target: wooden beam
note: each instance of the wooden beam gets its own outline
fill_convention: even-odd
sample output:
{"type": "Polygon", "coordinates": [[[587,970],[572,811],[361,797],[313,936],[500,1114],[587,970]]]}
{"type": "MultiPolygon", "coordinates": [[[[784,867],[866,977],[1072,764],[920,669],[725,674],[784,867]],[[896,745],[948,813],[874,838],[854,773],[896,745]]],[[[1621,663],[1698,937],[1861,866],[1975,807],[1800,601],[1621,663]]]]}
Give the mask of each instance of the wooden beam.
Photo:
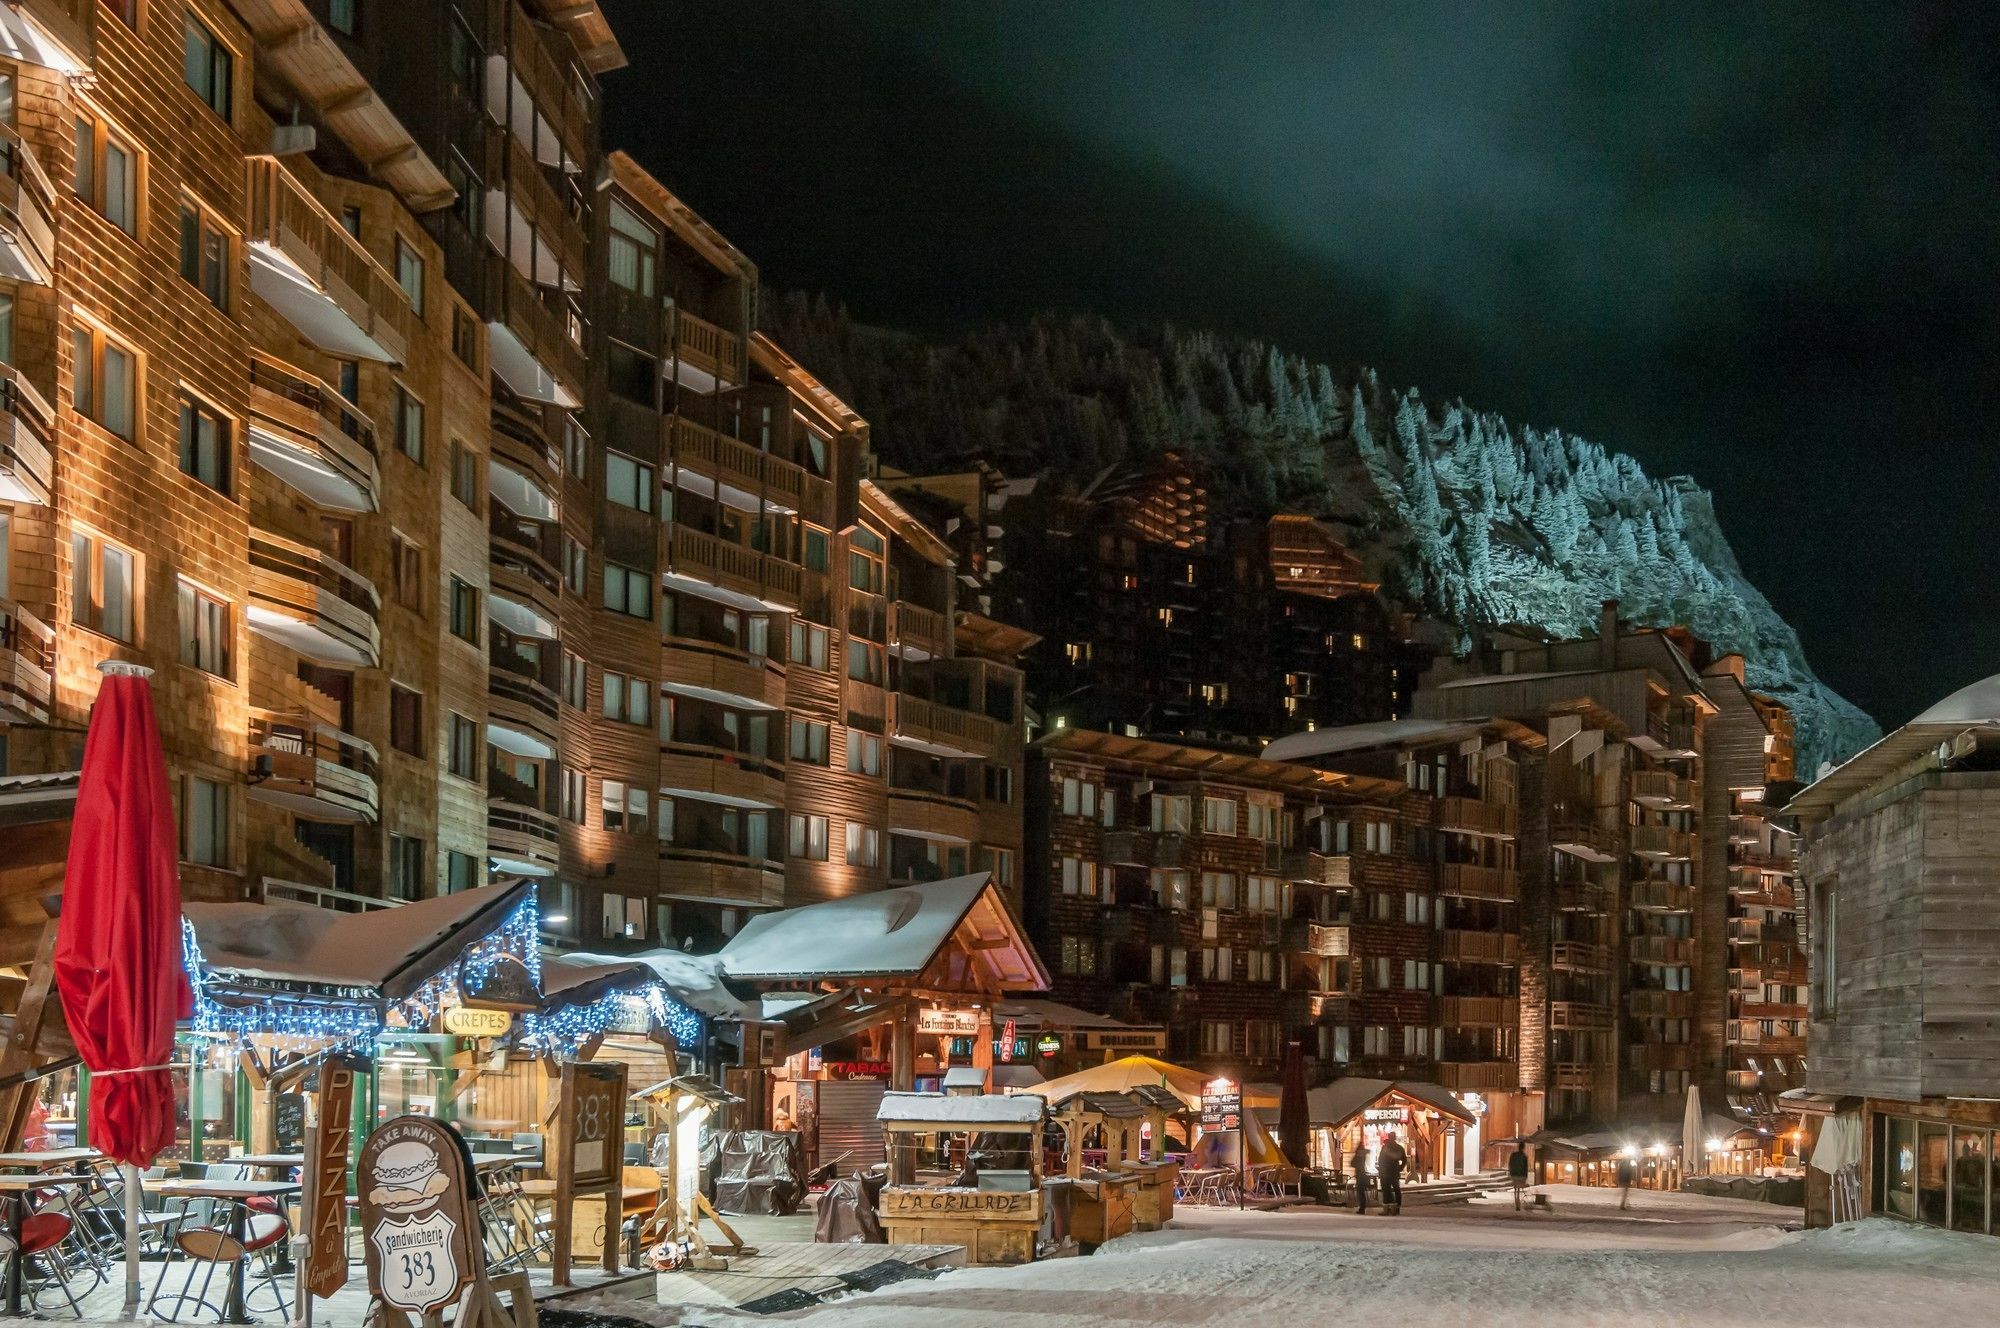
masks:
{"type": "MultiPolygon", "coordinates": [[[[51,919],[45,923],[29,976],[4,1047],[0,1047],[0,1081],[35,1068],[40,1058],[38,1048],[54,982],[53,954],[58,936],[58,921],[51,919]]],[[[22,1080],[0,1093],[0,1149],[17,1149],[35,1091],[30,1081],[22,1080]]]]}

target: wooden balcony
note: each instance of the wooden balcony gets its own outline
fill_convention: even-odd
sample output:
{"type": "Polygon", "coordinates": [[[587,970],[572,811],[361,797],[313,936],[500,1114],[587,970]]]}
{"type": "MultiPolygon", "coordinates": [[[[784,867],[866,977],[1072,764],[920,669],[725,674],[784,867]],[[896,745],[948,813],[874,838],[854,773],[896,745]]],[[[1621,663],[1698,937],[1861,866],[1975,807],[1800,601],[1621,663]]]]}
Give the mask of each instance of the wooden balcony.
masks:
{"type": "Polygon", "coordinates": [[[1446,930],[1439,933],[1439,955],[1446,961],[1515,964],[1519,959],[1519,938],[1514,934],[1459,930],[1446,930]]]}
{"type": "Polygon", "coordinates": [[[1658,880],[1643,880],[1632,883],[1627,900],[1630,907],[1643,911],[1683,913],[1692,912],[1697,901],[1693,886],[1675,884],[1658,880]]]}
{"type": "Polygon", "coordinates": [[[711,901],[717,900],[759,907],[779,907],[785,903],[785,876],[782,864],[756,861],[739,855],[715,854],[663,845],[660,850],[659,889],[662,894],[711,901]]]}
{"type": "Polygon", "coordinates": [[[1444,863],[1440,872],[1440,892],[1448,896],[1510,902],[1517,901],[1520,893],[1519,876],[1515,869],[1452,863],[1444,863]]]}
{"type": "Polygon", "coordinates": [[[1439,1062],[1436,1066],[1439,1085],[1450,1091],[1456,1093],[1506,1091],[1519,1086],[1519,1068],[1514,1062],[1497,1061],[1493,1062],[1439,1062]]]}
{"type": "Polygon", "coordinates": [[[322,379],[260,352],[253,352],[250,368],[248,439],[251,459],[318,506],[350,512],[377,511],[380,479],[374,424],[322,379]]]}
{"type": "Polygon", "coordinates": [[[15,281],[45,285],[51,284],[54,276],[56,193],[31,149],[12,128],[0,123],[0,275],[15,281]]]}
{"type": "Polygon", "coordinates": [[[1756,874],[1742,874],[1730,880],[1730,895],[1744,907],[1758,907],[1788,911],[1797,909],[1797,894],[1794,886],[1756,874]]]}
{"type": "Polygon", "coordinates": [[[1519,1002],[1517,997],[1441,996],[1438,1000],[1438,1017],[1440,1024],[1446,1027],[1513,1027],[1519,1022],[1519,1002]]]}
{"type": "Polygon", "coordinates": [[[1336,1023],[1346,1023],[1351,1012],[1352,1000],[1348,993],[1336,991],[1293,990],[1285,992],[1281,1008],[1283,1023],[1294,1026],[1319,1023],[1324,1020],[1336,1023]]]}
{"type": "Polygon", "coordinates": [[[1609,971],[1612,966],[1610,950],[1605,946],[1586,942],[1568,941],[1555,941],[1551,947],[1551,967],[1562,970],[1599,973],[1609,971]]]}
{"type": "Polygon", "coordinates": [[[990,717],[903,693],[894,693],[889,696],[892,714],[891,738],[937,754],[983,759],[991,757],[1001,744],[1001,725],[990,717]]]}
{"type": "Polygon", "coordinates": [[[1696,838],[1689,832],[1658,825],[1640,825],[1631,827],[1631,851],[1633,855],[1653,860],[1668,861],[1687,861],[1693,856],[1696,838]]]}
{"type": "MultiPolygon", "coordinates": [[[[552,53],[541,31],[534,24],[512,23],[504,63],[497,55],[489,59],[489,88],[495,66],[503,63],[533,103],[533,109],[552,129],[571,164],[589,160],[589,149],[596,139],[595,121],[590,105],[575,91],[577,86],[561,61],[552,53]]],[[[517,113],[512,117],[517,140],[532,136],[522,134],[522,117],[517,113]]],[[[531,144],[544,159],[550,156],[544,144],[531,144]]],[[[506,122],[509,118],[504,111],[496,111],[494,118],[506,122]]]]}
{"type": "Polygon", "coordinates": [[[1438,827],[1445,830],[1490,837],[1513,838],[1518,831],[1518,813],[1514,807],[1461,796],[1449,796],[1439,800],[1438,827]]]}
{"type": "Polygon", "coordinates": [[[581,346],[582,324],[569,311],[551,304],[506,256],[489,248],[485,290],[492,368],[519,397],[571,409],[580,405],[586,366],[581,346]]]}
{"type": "Polygon", "coordinates": [[[275,157],[252,157],[246,160],[248,209],[245,232],[252,288],[317,346],[336,356],[403,363],[415,314],[393,276],[366,249],[275,157]]]}
{"type": "Polygon", "coordinates": [[[674,350],[684,385],[703,390],[740,385],[744,380],[744,343],[741,337],[682,309],[676,309],[674,316],[674,350]],[[689,371],[700,376],[691,381],[689,371]]]}
{"type": "Polygon", "coordinates": [[[1729,1045],[1745,1053],[1775,1056],[1803,1056],[1807,1050],[1807,1038],[1800,1034],[1766,1034],[1754,1027],[1730,1036],[1729,1045]]]}
{"type": "Polygon", "coordinates": [[[1331,887],[1348,887],[1351,882],[1352,861],[1350,855],[1325,853],[1307,848],[1291,848],[1283,851],[1279,861],[1280,872],[1291,881],[1331,887]]]}
{"type": "Polygon", "coordinates": [[[12,35],[10,56],[67,75],[88,74],[94,65],[96,25],[102,0],[4,0],[8,7],[29,26],[26,33],[16,30],[12,35]]]}
{"type": "Polygon", "coordinates": [[[896,600],[889,603],[888,620],[888,639],[901,654],[923,658],[937,658],[948,654],[953,634],[944,614],[907,601],[896,600]]]}
{"type": "Polygon", "coordinates": [[[1588,881],[1558,881],[1552,889],[1557,910],[1597,915],[1607,913],[1611,906],[1610,892],[1603,885],[1588,881]]]}
{"type": "Polygon", "coordinates": [[[559,595],[562,589],[563,534],[560,523],[518,515],[499,501],[489,502],[490,558],[496,565],[515,570],[536,583],[550,596],[559,595]]]}
{"type": "Polygon", "coordinates": [[[1596,1092],[1608,1076],[1608,1068],[1587,1062],[1558,1062],[1551,1065],[1549,1071],[1549,1087],[1554,1090],[1576,1092],[1596,1092]]]}
{"type": "Polygon", "coordinates": [[[1613,1023],[1611,1011],[1607,1007],[1593,1003],[1573,1001],[1552,1001],[1549,1006],[1549,1030],[1554,1031],[1595,1031],[1609,1029],[1613,1023]]]}
{"type": "Polygon", "coordinates": [[[376,667],[380,660],[379,629],[380,599],[372,583],[323,551],[272,533],[251,530],[248,619],[251,629],[314,660],[349,667],[376,667]]]}
{"type": "Polygon", "coordinates": [[[20,371],[9,365],[0,364],[0,502],[47,506],[51,500],[53,472],[54,415],[47,402],[20,371]]]}
{"type": "Polygon", "coordinates": [[[783,709],[786,703],[786,668],[774,661],[708,641],[681,637],[664,637],[662,682],[670,687],[678,685],[738,698],[745,707],[783,709]]]}
{"type": "Polygon", "coordinates": [[[1642,770],[1633,773],[1631,787],[1631,799],[1643,805],[1663,810],[1686,810],[1693,808],[1696,790],[1692,781],[1683,776],[1662,770],[1642,770]]]}
{"type": "Polygon", "coordinates": [[[891,786],[888,791],[888,833],[969,845],[979,839],[979,818],[976,800],[933,791],[891,786]]]}
{"type": "Polygon", "coordinates": [[[1631,989],[1626,994],[1627,1005],[1633,1016],[1640,1018],[1663,1018],[1676,1019],[1693,1017],[1695,1006],[1693,992],[1677,992],[1643,989],[1631,989]]]}
{"type": "Polygon", "coordinates": [[[1352,955],[1352,927],[1347,924],[1327,924],[1304,919],[1287,919],[1282,926],[1282,948],[1288,953],[1340,958],[1352,955]]]}
{"type": "Polygon", "coordinates": [[[552,875],[559,869],[560,823],[556,816],[529,803],[518,802],[496,793],[489,787],[487,818],[488,853],[503,873],[536,876],[552,875]]]}
{"type": "Polygon", "coordinates": [[[784,805],[784,763],[721,747],[686,741],[675,741],[661,744],[660,783],[662,792],[682,791],[697,795],[704,794],[776,808],[784,805]]]}
{"type": "Polygon", "coordinates": [[[1181,868],[1192,865],[1194,856],[1185,834],[1177,832],[1158,832],[1142,829],[1105,829],[1100,836],[1101,861],[1110,865],[1130,865],[1167,868],[1181,868]]]}
{"type": "MultiPolygon", "coordinates": [[[[487,740],[514,755],[545,760],[555,755],[560,734],[560,704],[552,668],[534,666],[503,646],[495,645],[489,649],[487,740]]],[[[557,654],[551,646],[548,652],[552,658],[557,654]]]]}
{"type": "Polygon", "coordinates": [[[1643,1043],[1627,1046],[1627,1062],[1635,1072],[1646,1073],[1657,1070],[1690,1070],[1693,1065],[1693,1047],[1686,1043],[1643,1043]]]}
{"type": "Polygon", "coordinates": [[[378,756],[375,748],[366,741],[323,724],[306,714],[253,709],[249,714],[249,752],[253,767],[247,778],[250,797],[313,821],[374,824],[379,818],[378,756]]]}
{"type": "Polygon", "coordinates": [[[669,572],[746,595],[777,608],[794,610],[799,604],[801,580],[799,566],[722,540],[677,522],[673,527],[669,548],[669,572]]]}
{"type": "Polygon", "coordinates": [[[536,483],[545,492],[551,492],[560,486],[563,474],[563,459],[559,448],[548,439],[539,410],[497,397],[492,404],[491,454],[494,461],[505,464],[536,483]]]}
{"type": "Polygon", "coordinates": [[[55,665],[55,634],[52,628],[11,600],[0,599],[0,718],[12,723],[44,725],[50,723],[55,665]]]}
{"type": "Polygon", "coordinates": [[[1628,954],[1633,963],[1664,966],[1686,966],[1693,960],[1693,941],[1688,938],[1657,936],[1634,936],[1628,940],[1628,954]]]}
{"type": "Polygon", "coordinates": [[[1752,1020],[1772,1019],[1785,1020],[1802,1020],[1808,1018],[1808,1008],[1804,1002],[1787,1003],[1758,1001],[1742,1001],[1736,1008],[1736,1017],[1752,1020]]]}
{"type": "Polygon", "coordinates": [[[1550,838],[1552,847],[1589,861],[1602,863],[1615,860],[1618,831],[1586,809],[1567,809],[1559,807],[1551,811],[1550,838]]]}
{"type": "Polygon", "coordinates": [[[815,515],[808,510],[807,491],[809,477],[800,466],[675,414],[661,419],[667,438],[670,459],[677,465],[706,476],[748,498],[763,498],[779,508],[815,515]]]}

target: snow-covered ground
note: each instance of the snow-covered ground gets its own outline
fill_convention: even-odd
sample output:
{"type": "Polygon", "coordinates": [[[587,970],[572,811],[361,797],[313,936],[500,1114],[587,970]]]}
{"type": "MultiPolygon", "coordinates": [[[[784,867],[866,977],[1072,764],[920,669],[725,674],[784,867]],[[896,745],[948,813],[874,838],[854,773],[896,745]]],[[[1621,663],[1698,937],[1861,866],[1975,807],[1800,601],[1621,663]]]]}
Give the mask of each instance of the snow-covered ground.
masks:
{"type": "MultiPolygon", "coordinates": [[[[1703,1328],[1858,1328],[1889,1324],[1928,1328],[2000,1322],[2000,1247],[1989,1238],[1955,1235],[1880,1221],[1821,1232],[1787,1231],[1798,1210],[1679,1194],[1637,1194],[1630,1214],[1616,1211],[1616,1192],[1550,1186],[1553,1212],[1515,1214],[1511,1204],[1414,1210],[1393,1219],[1309,1208],[1264,1213],[1183,1209],[1171,1230],[1127,1237],[1090,1256],[1004,1269],[966,1269],[773,1320],[703,1310],[687,1312],[688,1324],[800,1323],[819,1328],[971,1328],[1003,1323],[1048,1328],[1118,1325],[1342,1324],[1562,1328],[1584,1325],[1685,1325],[1703,1328]]],[[[662,1306],[645,1317],[672,1323],[677,1316],[662,1306]]]]}

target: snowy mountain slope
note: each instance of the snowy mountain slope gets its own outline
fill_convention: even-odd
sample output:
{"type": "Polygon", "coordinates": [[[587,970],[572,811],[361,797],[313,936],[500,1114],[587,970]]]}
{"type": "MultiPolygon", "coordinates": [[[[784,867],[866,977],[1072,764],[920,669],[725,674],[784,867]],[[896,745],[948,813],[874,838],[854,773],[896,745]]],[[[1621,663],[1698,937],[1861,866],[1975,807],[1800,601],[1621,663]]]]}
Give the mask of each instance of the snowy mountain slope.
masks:
{"type": "Polygon", "coordinates": [[[791,296],[765,317],[779,339],[871,421],[876,449],[893,465],[920,472],[985,459],[1011,474],[1090,475],[1107,464],[1171,450],[1191,451],[1211,468],[1211,498],[1219,516],[1305,511],[1333,522],[1398,597],[1455,628],[1464,643],[1491,626],[1531,627],[1566,636],[1592,630],[1600,601],[1617,597],[1624,617],[1644,625],[1686,624],[1721,650],[1744,653],[1750,684],[1790,704],[1797,719],[1802,773],[1850,754],[1878,735],[1873,721],[1814,677],[1795,632],[1742,574],[1705,491],[1684,476],[1655,481],[1632,458],[1557,431],[1518,427],[1459,403],[1431,406],[1412,390],[1389,390],[1368,370],[1347,377],[1262,343],[1164,327],[1122,331],[1095,317],[1046,317],[939,346],[856,324],[826,305],[791,296]]]}

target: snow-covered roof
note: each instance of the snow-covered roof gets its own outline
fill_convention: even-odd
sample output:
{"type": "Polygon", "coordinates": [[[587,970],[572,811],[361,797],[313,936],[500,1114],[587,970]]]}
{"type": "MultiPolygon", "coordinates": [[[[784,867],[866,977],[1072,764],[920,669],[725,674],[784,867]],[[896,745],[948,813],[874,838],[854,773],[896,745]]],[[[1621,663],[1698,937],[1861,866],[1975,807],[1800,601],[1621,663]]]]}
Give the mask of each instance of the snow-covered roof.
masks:
{"type": "Polygon", "coordinates": [[[1399,746],[1417,742],[1448,741],[1461,734],[1477,733],[1484,720],[1440,720],[1409,718],[1313,730],[1287,735],[1271,742],[1263,750],[1262,759],[1283,762],[1392,745],[1399,746]]]}
{"type": "Polygon", "coordinates": [[[1052,1000],[1030,999],[1010,999],[994,1005],[995,1020],[1015,1019],[1018,1024],[1034,1027],[1097,1030],[1132,1030],[1144,1027],[1052,1000]]]}
{"type": "Polygon", "coordinates": [[[1307,1091],[1308,1118],[1313,1123],[1338,1125],[1397,1091],[1439,1112],[1469,1123],[1476,1119],[1469,1109],[1447,1090],[1438,1085],[1420,1081],[1402,1081],[1349,1076],[1307,1091]]]}
{"type": "Polygon", "coordinates": [[[1995,674],[1952,693],[1793,796],[1785,810],[1810,820],[1829,815],[1841,802],[1865,790],[1942,743],[1972,729],[2000,730],[2000,674],[1995,674]]]}
{"type": "Polygon", "coordinates": [[[994,990],[1046,990],[1050,979],[1018,922],[986,872],[933,882],[896,887],[754,916],[720,953],[722,974],[744,981],[786,981],[855,978],[915,979],[923,974],[954,936],[959,936],[994,990]]]}
{"type": "Polygon", "coordinates": [[[370,989],[378,999],[398,1000],[450,965],[471,944],[500,928],[533,887],[527,882],[514,880],[377,910],[342,912],[293,903],[185,902],[182,911],[193,927],[207,971],[225,980],[233,976],[293,983],[370,989]]]}
{"type": "Polygon", "coordinates": [[[954,1125],[993,1124],[1037,1125],[1047,1112],[1044,1099],[1032,1093],[1007,1095],[987,1094],[953,1096],[942,1094],[891,1092],[882,1096],[877,1119],[886,1122],[912,1122],[954,1125]]]}
{"type": "Polygon", "coordinates": [[[586,958],[576,955],[545,955],[541,967],[541,983],[545,1009],[563,1005],[584,1005],[613,992],[631,992],[650,987],[659,980],[648,966],[640,963],[610,959],[586,958]]]}
{"type": "Polygon", "coordinates": [[[731,1020],[754,1019],[760,1015],[756,1003],[741,1000],[723,984],[718,955],[692,955],[676,950],[661,949],[626,955],[576,953],[563,956],[563,962],[582,964],[643,965],[656,975],[669,994],[682,1004],[712,1018],[731,1020]]]}

